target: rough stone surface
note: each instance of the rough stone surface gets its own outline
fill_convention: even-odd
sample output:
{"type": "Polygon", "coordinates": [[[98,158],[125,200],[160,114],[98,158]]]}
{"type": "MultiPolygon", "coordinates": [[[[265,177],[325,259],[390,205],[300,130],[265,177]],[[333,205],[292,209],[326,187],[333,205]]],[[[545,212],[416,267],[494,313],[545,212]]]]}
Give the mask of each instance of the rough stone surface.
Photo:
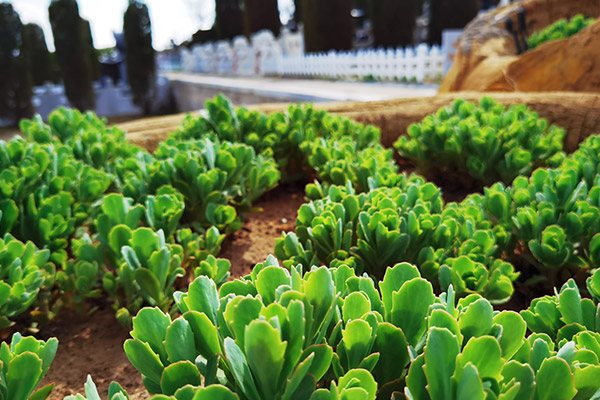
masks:
{"type": "Polygon", "coordinates": [[[518,26],[517,14],[521,8],[525,10],[528,34],[541,29],[561,18],[570,18],[579,13],[590,16],[600,16],[600,0],[526,0],[491,12],[478,17],[468,25],[460,40],[455,61],[440,87],[439,93],[465,90],[482,91],[523,91],[527,92],[562,91],[599,92],[600,88],[600,21],[571,38],[546,43],[519,56],[513,37],[505,29],[505,21],[510,18],[514,26],[518,26]]]}
{"type": "MultiPolygon", "coordinates": [[[[422,119],[427,115],[435,112],[441,107],[451,104],[454,99],[461,98],[477,102],[483,94],[476,92],[458,92],[429,97],[366,102],[319,103],[314,107],[352,118],[360,122],[377,126],[382,130],[382,140],[384,145],[390,147],[399,136],[405,134],[409,125],[422,119]]],[[[552,93],[485,93],[505,105],[525,104],[551,122],[567,130],[565,144],[568,151],[574,150],[581,141],[591,134],[600,132],[600,94],[556,92],[552,93]]],[[[172,116],[143,119],[119,125],[127,131],[129,140],[151,151],[155,149],[159,141],[164,140],[169,132],[174,131],[184,118],[184,113],[172,116]]],[[[279,103],[248,106],[268,113],[286,110],[288,104],[279,103]]]]}

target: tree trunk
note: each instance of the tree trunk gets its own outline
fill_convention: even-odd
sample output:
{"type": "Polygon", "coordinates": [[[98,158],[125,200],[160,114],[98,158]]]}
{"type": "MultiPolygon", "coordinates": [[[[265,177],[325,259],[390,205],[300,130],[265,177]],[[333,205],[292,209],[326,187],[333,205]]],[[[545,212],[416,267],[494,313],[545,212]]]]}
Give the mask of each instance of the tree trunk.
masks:
{"type": "Polygon", "coordinates": [[[428,41],[429,44],[441,44],[442,36],[442,31],[446,29],[463,29],[472,19],[476,17],[479,11],[479,0],[430,0],[430,19],[428,41]]]}
{"type": "Polygon", "coordinates": [[[304,35],[305,49],[307,53],[316,52],[325,52],[331,50],[348,50],[353,47],[354,25],[351,13],[353,2],[352,0],[303,0],[302,7],[303,13],[302,20],[304,23],[304,35]]]}
{"type": "Polygon", "coordinates": [[[374,38],[374,46],[379,47],[390,48],[398,46],[412,46],[414,43],[414,32],[416,25],[416,19],[420,12],[422,0],[369,0],[369,16],[372,22],[374,38]]]}
{"type": "Polygon", "coordinates": [[[247,37],[261,30],[266,29],[271,31],[275,36],[279,36],[281,25],[279,14],[278,1],[276,0],[244,0],[244,31],[247,37]]]}
{"type": "Polygon", "coordinates": [[[217,0],[215,10],[216,12],[215,25],[212,29],[216,29],[217,35],[216,35],[219,40],[230,40],[235,37],[243,34],[243,15],[239,0],[217,0]]]}

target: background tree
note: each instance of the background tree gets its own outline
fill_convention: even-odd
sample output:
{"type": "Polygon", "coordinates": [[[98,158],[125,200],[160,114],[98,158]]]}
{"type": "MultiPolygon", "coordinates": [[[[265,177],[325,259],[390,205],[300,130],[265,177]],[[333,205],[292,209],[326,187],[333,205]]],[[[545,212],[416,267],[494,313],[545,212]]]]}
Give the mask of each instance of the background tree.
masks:
{"type": "Polygon", "coordinates": [[[90,60],[89,49],[89,42],[84,31],[84,24],[80,16],[76,0],[52,0],[48,10],[53,34],[57,60],[60,67],[67,97],[72,105],[82,111],[94,109],[95,99],[93,88],[93,72],[90,60]]]}
{"type": "Polygon", "coordinates": [[[442,31],[446,29],[463,29],[470,21],[476,17],[479,11],[480,4],[480,0],[430,0],[430,19],[428,39],[428,44],[441,44],[442,36],[442,31]]]}
{"type": "Polygon", "coordinates": [[[383,47],[387,48],[399,46],[409,46],[414,44],[414,33],[416,25],[416,19],[420,12],[422,5],[422,0],[369,0],[367,12],[372,24],[375,47],[383,47]]]}
{"type": "Polygon", "coordinates": [[[295,11],[294,12],[294,21],[298,24],[302,22],[302,6],[303,0],[294,0],[295,11]]]}
{"type": "Polygon", "coordinates": [[[152,100],[155,87],[156,72],[155,57],[155,52],[152,45],[151,23],[148,8],[144,3],[138,0],[130,0],[129,5],[124,16],[124,25],[123,29],[126,49],[125,57],[127,66],[127,75],[133,94],[133,99],[135,104],[143,108],[145,113],[151,113],[152,100]]]}
{"type": "Polygon", "coordinates": [[[332,50],[347,50],[353,48],[354,23],[351,13],[353,5],[353,0],[303,0],[301,8],[302,10],[302,20],[304,23],[304,40],[306,52],[322,52],[332,50]]]}
{"type": "Polygon", "coordinates": [[[197,44],[202,44],[213,41],[217,40],[216,37],[216,29],[211,29],[209,30],[199,30],[194,33],[191,38],[186,45],[189,46],[197,44]]]}
{"type": "Polygon", "coordinates": [[[213,29],[215,29],[219,40],[230,40],[239,35],[243,35],[243,14],[240,5],[240,0],[215,0],[215,21],[213,29]]]}
{"type": "Polygon", "coordinates": [[[57,78],[56,71],[52,63],[50,52],[48,50],[43,30],[38,24],[26,24],[23,28],[23,40],[27,50],[28,62],[30,67],[32,82],[34,86],[39,86],[49,82],[56,82],[57,78]]]}
{"type": "Polygon", "coordinates": [[[26,50],[23,39],[23,26],[19,16],[10,3],[2,2],[0,6],[0,117],[13,119],[17,123],[19,119],[33,115],[33,108],[31,103],[32,89],[30,69],[27,64],[26,50]]]}
{"type": "Polygon", "coordinates": [[[84,45],[89,58],[90,67],[91,67],[92,80],[95,81],[99,79],[101,71],[101,66],[98,58],[99,54],[96,50],[94,45],[92,33],[90,24],[88,20],[82,19],[82,30],[84,37],[84,45]]]}
{"type": "Polygon", "coordinates": [[[270,30],[276,36],[278,36],[280,32],[281,24],[278,5],[278,0],[243,0],[243,12],[244,32],[246,36],[250,37],[250,35],[261,30],[266,29],[270,30]]]}

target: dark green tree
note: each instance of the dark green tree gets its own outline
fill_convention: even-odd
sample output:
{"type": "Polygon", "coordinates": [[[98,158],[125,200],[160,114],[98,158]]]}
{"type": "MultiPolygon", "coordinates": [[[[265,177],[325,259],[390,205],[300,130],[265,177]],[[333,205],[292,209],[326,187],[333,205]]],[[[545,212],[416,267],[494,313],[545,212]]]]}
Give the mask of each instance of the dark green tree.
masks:
{"type": "Polygon", "coordinates": [[[473,19],[477,16],[480,6],[480,0],[430,0],[430,21],[428,39],[428,44],[441,44],[442,36],[442,31],[446,29],[462,29],[473,19]]]}
{"type": "Polygon", "coordinates": [[[22,118],[29,117],[34,113],[31,101],[32,91],[31,75],[27,60],[26,50],[23,39],[23,26],[19,16],[10,3],[2,2],[0,6],[0,117],[10,119],[17,123],[22,118]]]}
{"type": "Polygon", "coordinates": [[[86,50],[88,54],[90,66],[91,67],[92,79],[94,81],[99,80],[101,71],[101,66],[98,58],[98,54],[94,46],[93,37],[90,24],[88,20],[82,19],[82,28],[86,50]]]}
{"type": "Polygon", "coordinates": [[[332,50],[346,50],[351,49],[353,45],[354,29],[354,23],[351,12],[354,3],[353,0],[302,0],[302,20],[304,24],[304,40],[306,52],[322,52],[332,50]]]}
{"type": "Polygon", "coordinates": [[[243,0],[244,32],[248,37],[252,34],[264,29],[270,30],[275,36],[278,36],[280,32],[281,24],[278,5],[278,0],[243,0]]]}
{"type": "Polygon", "coordinates": [[[48,50],[43,30],[38,24],[26,24],[23,28],[23,39],[27,50],[28,62],[30,66],[31,75],[33,84],[36,86],[42,85],[47,82],[55,82],[56,80],[53,69],[50,53],[48,50]]]}
{"type": "Polygon", "coordinates": [[[52,0],[48,10],[53,33],[57,60],[60,67],[67,97],[72,105],[82,111],[94,109],[95,101],[93,86],[93,69],[90,61],[89,48],[89,41],[81,18],[76,0],[52,0]]]}
{"type": "Polygon", "coordinates": [[[148,8],[142,1],[136,0],[130,0],[129,5],[124,15],[124,24],[123,29],[125,41],[126,51],[127,76],[132,90],[134,103],[141,107],[146,114],[150,113],[156,77],[155,51],[152,46],[152,42],[151,23],[148,8]]]}
{"type": "Polygon", "coordinates": [[[294,12],[294,20],[297,24],[301,22],[302,22],[302,6],[303,0],[294,0],[295,11],[294,12]]]}
{"type": "Polygon", "coordinates": [[[414,32],[416,25],[416,19],[420,12],[422,5],[422,0],[368,0],[368,14],[372,23],[374,42],[374,47],[384,47],[409,46],[414,44],[414,32]]]}
{"type": "Polygon", "coordinates": [[[213,28],[209,30],[199,30],[195,32],[192,36],[187,45],[190,46],[196,44],[202,44],[213,41],[217,40],[216,37],[216,30],[213,28]]]}
{"type": "Polygon", "coordinates": [[[243,35],[243,13],[240,4],[240,0],[215,0],[215,21],[213,29],[216,30],[218,40],[230,40],[239,35],[243,35]]]}

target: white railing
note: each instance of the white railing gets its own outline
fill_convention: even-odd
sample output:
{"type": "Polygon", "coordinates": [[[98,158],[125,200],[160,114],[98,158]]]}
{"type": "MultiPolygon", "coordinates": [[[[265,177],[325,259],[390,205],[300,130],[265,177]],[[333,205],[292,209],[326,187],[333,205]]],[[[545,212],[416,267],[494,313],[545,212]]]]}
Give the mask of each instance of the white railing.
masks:
{"type": "Polygon", "coordinates": [[[386,49],[330,52],[314,54],[304,54],[301,33],[285,33],[277,40],[270,31],[262,31],[252,36],[250,42],[244,37],[236,37],[233,42],[223,41],[195,46],[190,50],[185,49],[181,51],[182,69],[188,72],[240,76],[259,76],[272,75],[292,77],[319,77],[337,79],[355,78],[360,79],[375,79],[395,81],[420,82],[441,78],[444,70],[444,57],[439,48],[420,45],[415,48],[403,49],[386,49]]]}
{"type": "Polygon", "coordinates": [[[415,82],[421,83],[427,80],[438,79],[442,76],[444,63],[444,59],[438,47],[429,47],[425,45],[421,45],[414,49],[364,50],[345,52],[333,52],[281,58],[278,67],[278,75],[296,77],[322,77],[335,79],[352,78],[365,79],[370,78],[383,80],[415,82]]]}

